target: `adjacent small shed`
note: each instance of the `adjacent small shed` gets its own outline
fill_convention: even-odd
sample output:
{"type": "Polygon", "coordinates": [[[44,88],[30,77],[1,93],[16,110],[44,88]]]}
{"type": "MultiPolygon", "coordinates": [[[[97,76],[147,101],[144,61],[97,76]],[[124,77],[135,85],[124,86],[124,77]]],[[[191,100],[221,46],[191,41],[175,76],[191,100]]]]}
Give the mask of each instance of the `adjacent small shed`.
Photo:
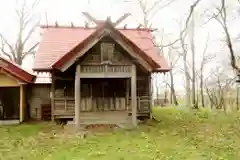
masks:
{"type": "Polygon", "coordinates": [[[27,85],[33,81],[35,76],[32,74],[22,69],[21,67],[14,63],[0,56],[0,121],[9,120],[19,120],[19,122],[23,122],[25,119],[26,109],[26,85],[27,85]]]}

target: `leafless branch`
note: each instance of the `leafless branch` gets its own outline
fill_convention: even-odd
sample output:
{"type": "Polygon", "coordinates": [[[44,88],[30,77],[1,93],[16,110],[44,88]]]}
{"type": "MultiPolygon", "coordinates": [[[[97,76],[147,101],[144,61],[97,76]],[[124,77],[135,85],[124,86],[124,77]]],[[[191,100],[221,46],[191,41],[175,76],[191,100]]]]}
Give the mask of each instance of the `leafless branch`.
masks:
{"type": "Polygon", "coordinates": [[[2,50],[3,54],[7,55],[6,54],[11,54],[11,56],[9,55],[8,58],[10,56],[12,61],[13,59],[15,62],[16,58],[16,55],[14,54],[15,48],[13,48],[13,47],[8,41],[2,34],[0,34],[1,42],[1,46],[2,44],[1,48],[1,52],[2,50]],[[9,51],[6,51],[5,49],[5,45],[7,45],[9,51]]]}
{"type": "Polygon", "coordinates": [[[158,12],[171,4],[177,0],[168,0],[165,4],[161,4],[162,2],[162,0],[158,0],[160,1],[156,1],[153,5],[148,11],[149,13],[149,17],[147,18],[152,19],[153,19],[153,18],[158,12]],[[152,9],[152,13],[150,14],[149,10],[150,12],[152,9]],[[154,9],[155,8],[157,9],[154,9]]]}
{"type": "Polygon", "coordinates": [[[1,54],[1,53],[6,56],[12,61],[13,61],[13,59],[8,52],[5,51],[5,46],[4,48],[5,44],[4,46],[5,43],[2,42],[0,50],[1,50],[0,56],[1,54]]]}
{"type": "Polygon", "coordinates": [[[28,32],[27,35],[23,41],[23,45],[27,44],[26,43],[32,35],[36,29],[36,28],[39,24],[40,21],[37,21],[36,24],[34,24],[28,32]]]}
{"type": "Polygon", "coordinates": [[[232,43],[231,37],[229,31],[229,29],[227,23],[227,15],[226,6],[226,2],[225,0],[221,0],[221,4],[220,8],[217,8],[217,10],[219,14],[213,14],[213,16],[222,27],[225,33],[227,45],[230,53],[230,59],[232,68],[237,71],[240,72],[240,67],[237,65],[236,60],[235,54],[232,43]]]}
{"type": "Polygon", "coordinates": [[[27,55],[33,54],[36,47],[38,43],[34,44],[30,49],[26,51],[26,44],[30,39],[30,38],[34,32],[37,25],[38,25],[39,21],[35,21],[38,20],[35,14],[34,10],[35,10],[37,5],[39,4],[40,0],[35,0],[32,4],[32,5],[27,4],[27,0],[16,0],[17,8],[16,6],[15,11],[18,17],[18,24],[19,28],[18,29],[18,33],[16,39],[16,41],[11,44],[9,42],[1,33],[0,35],[1,41],[2,43],[0,47],[2,54],[6,55],[10,59],[17,63],[17,64],[21,65],[23,60],[26,56],[27,55]],[[31,24],[35,22],[36,22],[34,25],[31,24]]]}
{"type": "MultiPolygon", "coordinates": [[[[187,17],[185,21],[185,25],[183,29],[182,29],[180,33],[180,37],[183,37],[183,39],[185,38],[187,34],[186,32],[188,28],[189,22],[195,9],[197,6],[202,0],[197,0],[190,6],[190,10],[187,17]]],[[[182,40],[179,38],[178,38],[172,42],[168,44],[162,45],[162,47],[170,47],[168,46],[173,45],[182,40]]]]}
{"type": "Polygon", "coordinates": [[[36,42],[38,43],[34,43],[36,44],[34,45],[27,51],[22,54],[22,59],[24,59],[27,55],[31,55],[34,54],[34,49],[38,46],[39,42],[36,42]]]}

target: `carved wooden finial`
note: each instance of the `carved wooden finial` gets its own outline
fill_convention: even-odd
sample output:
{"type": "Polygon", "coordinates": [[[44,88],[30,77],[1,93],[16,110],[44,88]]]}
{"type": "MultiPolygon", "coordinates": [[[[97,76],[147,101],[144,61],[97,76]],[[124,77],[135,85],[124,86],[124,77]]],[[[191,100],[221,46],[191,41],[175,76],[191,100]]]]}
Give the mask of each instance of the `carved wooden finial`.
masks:
{"type": "MultiPolygon", "coordinates": [[[[113,23],[111,20],[111,18],[109,15],[106,20],[106,21],[111,23],[115,26],[117,26],[119,24],[129,16],[132,14],[129,13],[125,13],[125,14],[117,19],[116,22],[113,23]]],[[[97,25],[102,24],[102,21],[98,20],[88,13],[86,12],[82,12],[82,14],[90,21],[88,22],[92,22],[96,24],[97,25]]]]}
{"type": "Polygon", "coordinates": [[[73,29],[74,25],[73,22],[71,22],[71,26],[73,29]]]}
{"type": "Polygon", "coordinates": [[[111,22],[111,17],[109,15],[107,18],[108,23],[109,22],[111,22]]]}
{"type": "Polygon", "coordinates": [[[89,28],[89,24],[86,20],[85,23],[85,28],[89,28]]]}
{"type": "Polygon", "coordinates": [[[59,26],[57,20],[55,23],[55,27],[58,27],[59,26]]]}

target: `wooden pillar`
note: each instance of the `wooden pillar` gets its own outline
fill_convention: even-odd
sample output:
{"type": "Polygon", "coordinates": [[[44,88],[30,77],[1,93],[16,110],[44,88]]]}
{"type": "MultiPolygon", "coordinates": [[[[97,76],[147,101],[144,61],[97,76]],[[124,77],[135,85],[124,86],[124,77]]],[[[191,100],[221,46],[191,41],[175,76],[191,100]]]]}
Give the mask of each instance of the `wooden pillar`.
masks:
{"type": "Polygon", "coordinates": [[[93,104],[92,91],[93,91],[92,86],[93,88],[92,83],[91,81],[90,88],[90,98],[91,102],[90,103],[92,112],[93,111],[95,111],[95,108],[92,107],[94,107],[93,104]]]}
{"type": "Polygon", "coordinates": [[[152,87],[152,77],[150,72],[148,78],[149,87],[148,85],[149,89],[148,87],[149,101],[149,107],[150,111],[149,109],[150,113],[149,117],[150,116],[149,118],[152,119],[153,118],[152,115],[152,105],[153,107],[152,103],[153,99],[152,100],[153,95],[151,94],[153,94],[152,87]]]}
{"type": "Polygon", "coordinates": [[[129,109],[129,90],[130,86],[129,83],[129,79],[127,79],[126,82],[126,98],[127,112],[129,109]]]}
{"type": "Polygon", "coordinates": [[[137,126],[137,86],[136,82],[137,84],[136,77],[136,66],[134,65],[132,65],[132,69],[131,84],[131,99],[132,115],[132,122],[134,126],[137,126]]]}
{"type": "Polygon", "coordinates": [[[51,92],[51,96],[50,94],[51,98],[51,120],[54,121],[54,117],[55,107],[54,101],[55,95],[55,79],[56,81],[54,72],[52,73],[52,77],[51,92]]]}
{"type": "Polygon", "coordinates": [[[75,125],[76,129],[79,129],[80,127],[80,110],[81,94],[81,90],[80,86],[81,88],[80,75],[80,65],[77,65],[76,69],[75,78],[75,92],[74,90],[75,96],[75,125]]]}
{"type": "Polygon", "coordinates": [[[25,99],[24,86],[22,83],[20,86],[20,123],[24,121],[25,116],[24,112],[25,114],[25,99]]]}

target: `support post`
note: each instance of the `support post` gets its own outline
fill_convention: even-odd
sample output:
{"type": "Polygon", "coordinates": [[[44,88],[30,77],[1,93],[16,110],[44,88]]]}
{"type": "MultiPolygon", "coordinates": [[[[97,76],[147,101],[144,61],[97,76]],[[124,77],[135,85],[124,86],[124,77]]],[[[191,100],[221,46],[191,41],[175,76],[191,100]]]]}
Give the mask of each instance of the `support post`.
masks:
{"type": "Polygon", "coordinates": [[[81,94],[81,90],[80,86],[81,88],[80,75],[80,65],[77,65],[76,69],[75,78],[75,93],[74,91],[75,95],[75,128],[78,130],[80,127],[80,108],[81,94]]]}
{"type": "Polygon", "coordinates": [[[52,77],[51,92],[51,120],[54,121],[54,116],[55,106],[54,102],[55,94],[55,80],[56,80],[54,72],[52,73],[52,77]]]}
{"type": "Polygon", "coordinates": [[[127,109],[125,110],[129,111],[129,90],[130,86],[129,83],[129,79],[126,79],[126,103],[127,109]]]}
{"type": "Polygon", "coordinates": [[[25,108],[25,99],[24,90],[24,86],[22,83],[20,86],[20,123],[24,121],[24,120],[25,114],[24,116],[25,108]]]}
{"type": "Polygon", "coordinates": [[[149,73],[148,80],[149,86],[148,87],[149,101],[149,106],[150,116],[149,114],[150,117],[148,118],[152,119],[153,117],[152,113],[152,109],[153,105],[152,106],[153,102],[153,98],[152,83],[152,78],[151,73],[149,73]]]}
{"type": "Polygon", "coordinates": [[[135,86],[137,86],[136,82],[137,84],[136,77],[136,66],[134,65],[132,65],[132,69],[131,84],[131,98],[132,114],[132,120],[133,126],[135,126],[136,128],[137,124],[137,87],[135,86]]]}

